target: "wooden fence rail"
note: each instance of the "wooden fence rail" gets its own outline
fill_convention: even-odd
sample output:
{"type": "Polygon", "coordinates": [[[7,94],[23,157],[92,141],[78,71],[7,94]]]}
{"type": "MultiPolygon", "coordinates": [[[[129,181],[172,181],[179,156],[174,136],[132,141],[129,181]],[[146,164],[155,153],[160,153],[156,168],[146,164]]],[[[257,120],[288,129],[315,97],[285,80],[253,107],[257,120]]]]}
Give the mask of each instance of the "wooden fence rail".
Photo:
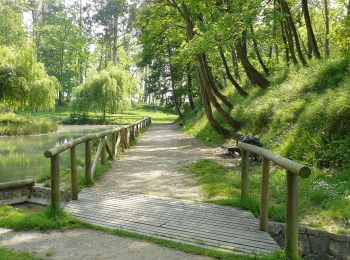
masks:
{"type": "Polygon", "coordinates": [[[280,166],[286,170],[286,181],[287,185],[286,194],[286,208],[285,231],[285,248],[288,259],[298,259],[298,218],[297,214],[298,208],[298,177],[306,178],[310,176],[311,172],[310,168],[296,162],[275,154],[270,151],[260,147],[240,142],[238,146],[241,150],[241,199],[243,200],[247,197],[248,193],[249,172],[248,167],[249,153],[251,153],[262,156],[262,175],[261,192],[260,215],[260,230],[264,231],[268,231],[268,201],[269,187],[270,161],[280,166]]]}
{"type": "Polygon", "coordinates": [[[77,165],[77,151],[76,147],[81,144],[85,143],[85,178],[87,182],[92,182],[98,163],[104,164],[106,160],[106,151],[108,154],[110,159],[114,159],[119,147],[123,149],[128,149],[130,146],[130,141],[135,139],[138,134],[149,125],[151,124],[151,117],[145,117],[131,124],[84,136],[45,151],[44,156],[51,159],[51,206],[56,210],[61,207],[60,189],[59,170],[59,159],[60,153],[70,149],[71,188],[73,201],[78,199],[78,188],[77,165]],[[99,145],[94,160],[92,160],[91,141],[100,139],[99,145]],[[107,137],[111,135],[111,145],[109,146],[107,137]]]}

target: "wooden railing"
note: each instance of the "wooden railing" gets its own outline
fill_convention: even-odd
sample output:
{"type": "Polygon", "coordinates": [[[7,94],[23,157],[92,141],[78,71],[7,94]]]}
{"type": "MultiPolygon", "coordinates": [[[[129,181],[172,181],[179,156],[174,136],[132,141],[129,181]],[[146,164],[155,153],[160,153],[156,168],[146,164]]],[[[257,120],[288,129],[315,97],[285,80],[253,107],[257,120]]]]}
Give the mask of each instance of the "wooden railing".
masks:
{"type": "Polygon", "coordinates": [[[270,162],[272,162],[280,166],[286,170],[286,181],[287,185],[286,194],[286,208],[285,231],[285,248],[288,259],[298,259],[298,181],[298,177],[306,178],[310,176],[311,172],[310,168],[281,156],[277,155],[266,149],[252,145],[240,142],[238,146],[241,150],[241,199],[244,200],[248,194],[248,187],[249,175],[248,170],[249,152],[261,156],[262,156],[261,198],[260,209],[260,230],[264,231],[268,231],[268,204],[269,184],[270,162]]]}
{"type": "Polygon", "coordinates": [[[119,146],[123,149],[127,149],[130,145],[130,141],[134,139],[144,128],[151,124],[151,117],[145,117],[131,124],[115,128],[101,132],[84,136],[45,151],[44,156],[51,159],[51,206],[57,210],[61,207],[59,171],[59,154],[69,149],[70,149],[71,186],[72,197],[73,201],[78,199],[78,187],[77,164],[77,152],[76,147],[81,144],[85,143],[85,178],[87,182],[92,182],[98,163],[104,164],[106,160],[106,151],[111,159],[114,159],[119,146]],[[94,161],[92,163],[91,141],[100,139],[100,140],[94,161]],[[107,137],[111,135],[111,146],[108,145],[107,137]]]}

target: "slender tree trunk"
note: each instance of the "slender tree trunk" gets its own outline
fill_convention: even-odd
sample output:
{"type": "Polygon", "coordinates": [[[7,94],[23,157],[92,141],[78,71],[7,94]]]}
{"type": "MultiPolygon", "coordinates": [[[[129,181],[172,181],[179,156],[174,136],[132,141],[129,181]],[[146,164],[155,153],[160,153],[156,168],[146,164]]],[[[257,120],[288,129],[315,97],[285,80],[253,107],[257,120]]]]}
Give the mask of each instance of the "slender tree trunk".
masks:
{"type": "Polygon", "coordinates": [[[255,34],[254,29],[252,24],[250,24],[250,28],[252,36],[253,45],[255,53],[261,67],[266,75],[269,75],[270,73],[270,72],[264,62],[261,56],[258,46],[255,36],[255,34]]]}
{"type": "Polygon", "coordinates": [[[290,28],[290,27],[286,20],[284,23],[284,28],[286,29],[286,33],[288,41],[289,49],[292,60],[295,65],[299,64],[297,59],[296,56],[294,46],[294,42],[292,34],[290,28]]]}
{"type": "MultiPolygon", "coordinates": [[[[325,19],[325,21],[326,36],[325,43],[325,55],[328,59],[330,55],[330,42],[329,38],[330,30],[330,26],[329,9],[329,2],[328,0],[324,0],[325,19]]],[[[350,9],[350,0],[349,2],[349,7],[350,9]]],[[[349,9],[347,10],[349,11],[349,9]]]]}
{"type": "MultiPolygon", "coordinates": [[[[79,79],[80,85],[83,81],[83,73],[84,69],[83,69],[82,52],[84,50],[80,49],[79,52],[79,57],[78,61],[79,67],[79,79]]],[[[83,22],[82,5],[82,0],[79,0],[79,33],[81,38],[83,34],[83,22]]]]}
{"type": "Polygon", "coordinates": [[[187,68],[187,90],[189,102],[189,105],[192,111],[193,110],[195,109],[194,101],[193,101],[192,84],[192,79],[191,72],[189,68],[189,66],[187,66],[188,70],[187,68]]]}
{"type": "Polygon", "coordinates": [[[308,4],[308,0],[302,0],[302,9],[304,17],[305,23],[307,29],[308,39],[310,43],[311,48],[313,53],[316,58],[317,59],[321,59],[321,55],[318,47],[317,42],[312,26],[312,24],[310,16],[308,4]]]}
{"type": "Polygon", "coordinates": [[[253,66],[248,59],[245,47],[242,43],[243,42],[239,42],[235,44],[237,55],[240,60],[243,67],[249,79],[252,83],[257,85],[262,88],[265,89],[269,86],[270,82],[259,72],[253,66]]]}
{"type": "Polygon", "coordinates": [[[169,66],[170,72],[171,86],[173,99],[174,105],[178,115],[179,115],[180,119],[184,118],[181,112],[180,106],[179,106],[177,97],[175,88],[175,84],[173,71],[172,60],[172,53],[171,48],[172,47],[168,46],[169,66]]]}
{"type": "Polygon", "coordinates": [[[119,17],[116,17],[115,22],[114,20],[113,35],[113,62],[114,66],[117,66],[118,60],[118,55],[117,51],[118,47],[118,33],[119,17]]]}
{"type": "Polygon", "coordinates": [[[235,78],[238,78],[236,79],[241,80],[240,72],[239,70],[238,59],[236,53],[235,48],[232,48],[231,51],[232,61],[234,70],[235,78]]]}
{"type": "Polygon", "coordinates": [[[225,69],[228,80],[231,82],[241,96],[245,97],[248,96],[248,93],[243,90],[243,89],[239,84],[233,77],[231,73],[225,57],[225,55],[221,46],[219,46],[219,52],[225,69]]]}
{"type": "Polygon", "coordinates": [[[205,54],[201,54],[202,60],[203,58],[203,63],[204,69],[208,78],[210,85],[215,95],[230,109],[234,108],[233,107],[233,105],[228,101],[227,97],[220,92],[215,82],[214,75],[213,77],[212,71],[209,65],[207,60],[207,56],[205,54]]]}
{"type": "MultiPolygon", "coordinates": [[[[203,106],[208,120],[213,129],[218,133],[226,138],[229,137],[230,133],[227,129],[221,126],[215,119],[213,115],[210,103],[205,86],[204,78],[205,74],[205,71],[203,67],[201,68],[200,63],[197,67],[197,72],[199,81],[200,91],[203,106]]],[[[190,14],[185,3],[182,3],[181,8],[182,9],[181,14],[183,17],[185,21],[187,29],[187,37],[189,41],[195,37],[194,26],[193,22],[190,16],[190,14]]],[[[199,54],[198,53],[197,58],[198,62],[200,62],[201,58],[199,54]]]]}
{"type": "Polygon", "coordinates": [[[144,103],[147,103],[148,97],[148,84],[147,80],[148,76],[148,70],[146,65],[144,73],[144,101],[143,99],[144,103]]]}
{"type": "Polygon", "coordinates": [[[281,20],[280,24],[281,28],[282,37],[284,44],[285,48],[285,52],[286,62],[289,67],[290,63],[290,59],[289,50],[286,34],[284,24],[281,20]]]}
{"type": "Polygon", "coordinates": [[[299,58],[304,66],[307,66],[307,63],[302,51],[300,43],[298,34],[297,29],[294,22],[290,11],[290,7],[289,6],[285,0],[281,0],[280,2],[281,2],[282,9],[286,16],[287,23],[292,34],[294,38],[296,48],[299,58]]]}

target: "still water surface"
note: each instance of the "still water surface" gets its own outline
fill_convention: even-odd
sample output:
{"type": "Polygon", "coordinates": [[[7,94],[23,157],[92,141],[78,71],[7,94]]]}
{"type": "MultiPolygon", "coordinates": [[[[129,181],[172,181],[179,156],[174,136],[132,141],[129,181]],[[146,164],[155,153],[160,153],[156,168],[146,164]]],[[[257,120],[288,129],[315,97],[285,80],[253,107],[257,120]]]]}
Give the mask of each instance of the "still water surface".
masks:
{"type": "MultiPolygon", "coordinates": [[[[0,137],[0,183],[3,182],[18,180],[29,178],[36,178],[44,173],[49,172],[50,167],[48,158],[45,158],[43,154],[45,150],[51,148],[87,134],[105,130],[113,126],[95,126],[87,125],[73,126],[65,125],[63,126],[59,126],[58,131],[54,133],[32,136],[22,136],[0,137]]],[[[65,168],[69,167],[69,150],[60,155],[60,166],[65,168]]],[[[84,145],[82,144],[77,147],[78,159],[84,158],[84,145]]]]}

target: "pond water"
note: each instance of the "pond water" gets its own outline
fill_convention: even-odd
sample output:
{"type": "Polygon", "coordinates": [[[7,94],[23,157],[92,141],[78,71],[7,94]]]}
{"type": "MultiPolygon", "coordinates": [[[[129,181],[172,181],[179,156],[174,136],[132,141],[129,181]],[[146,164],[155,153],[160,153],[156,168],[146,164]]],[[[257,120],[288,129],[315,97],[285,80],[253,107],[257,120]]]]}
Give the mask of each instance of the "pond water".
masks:
{"type": "MultiPolygon", "coordinates": [[[[86,125],[73,126],[69,125],[63,125],[59,127],[57,132],[47,134],[31,136],[22,136],[0,137],[0,183],[3,182],[12,181],[30,178],[36,178],[45,173],[48,173],[50,169],[49,159],[44,157],[44,151],[87,134],[105,130],[108,128],[112,128],[114,126],[104,126],[100,125],[96,126],[86,125]]],[[[60,155],[60,164],[63,169],[69,167],[69,161],[70,155],[68,150],[60,155]]],[[[78,160],[84,158],[84,145],[82,144],[77,147],[78,160]]]]}

